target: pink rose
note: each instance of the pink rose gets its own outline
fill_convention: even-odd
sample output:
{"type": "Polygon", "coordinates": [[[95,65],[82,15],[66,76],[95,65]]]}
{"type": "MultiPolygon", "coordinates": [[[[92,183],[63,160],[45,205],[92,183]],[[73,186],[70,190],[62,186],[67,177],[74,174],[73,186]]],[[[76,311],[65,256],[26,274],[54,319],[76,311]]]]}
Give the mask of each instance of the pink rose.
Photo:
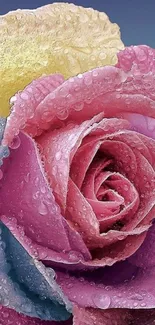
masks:
{"type": "MultiPolygon", "coordinates": [[[[150,239],[154,230],[152,225],[155,209],[155,102],[154,76],[155,66],[155,50],[146,46],[128,47],[118,54],[118,66],[98,68],[65,81],[61,75],[51,75],[35,80],[12,99],[13,106],[5,128],[2,145],[10,145],[10,156],[4,161],[1,197],[1,213],[3,222],[28,251],[47,266],[54,267],[57,273],[57,280],[69,300],[79,306],[74,308],[75,318],[75,325],[80,325],[80,318],[90,319],[90,325],[94,324],[92,319],[95,318],[98,325],[102,324],[107,314],[100,309],[117,308],[136,309],[155,308],[155,288],[150,287],[154,276],[155,259],[150,258],[150,239]],[[12,217],[17,219],[17,225],[24,227],[25,237],[22,236],[12,217]],[[75,272],[66,276],[63,269],[75,272]],[[27,245],[27,237],[33,242],[27,245]],[[143,271],[147,260],[147,272],[143,271]],[[145,289],[145,296],[140,292],[145,289]],[[93,270],[91,274],[84,271],[93,270]],[[106,267],[101,271],[96,269],[106,267]]],[[[123,317],[117,309],[118,324],[125,324],[133,316],[128,310],[123,317]]],[[[116,316],[115,312],[108,312],[112,320],[116,316]]]]}

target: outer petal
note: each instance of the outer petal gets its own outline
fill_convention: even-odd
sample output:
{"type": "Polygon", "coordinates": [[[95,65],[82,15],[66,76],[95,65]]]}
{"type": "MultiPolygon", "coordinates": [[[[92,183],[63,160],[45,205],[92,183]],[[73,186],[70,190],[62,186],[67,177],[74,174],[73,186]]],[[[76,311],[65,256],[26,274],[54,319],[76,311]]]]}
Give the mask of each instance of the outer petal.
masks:
{"type": "MultiPolygon", "coordinates": [[[[43,113],[49,114],[49,119],[51,119],[50,126],[54,128],[56,123],[61,120],[66,122],[71,121],[75,121],[80,123],[90,118],[103,111],[106,117],[116,117],[121,113],[128,112],[132,113],[143,114],[144,116],[155,117],[155,95],[154,66],[155,50],[152,49],[146,46],[135,46],[127,49],[119,53],[120,62],[118,67],[110,67],[108,66],[96,69],[77,76],[68,80],[56,89],[54,93],[48,95],[44,101],[39,105],[38,109],[43,113]],[[142,51],[145,54],[142,62],[140,55],[142,51]],[[129,67],[127,71],[125,63],[127,62],[129,67]],[[134,56],[130,56],[130,52],[134,52],[134,56]]],[[[8,137],[8,125],[6,128],[6,133],[4,137],[7,143],[8,137]]]]}
{"type": "Polygon", "coordinates": [[[115,24],[111,24],[106,14],[98,12],[92,9],[87,9],[70,4],[62,3],[56,3],[34,10],[19,10],[0,17],[0,41],[1,45],[0,52],[0,57],[1,67],[0,74],[2,87],[0,94],[0,100],[1,114],[8,114],[9,110],[9,98],[16,93],[19,89],[23,89],[29,82],[43,74],[48,74],[58,72],[62,73],[67,77],[83,72],[98,66],[102,66],[106,64],[115,64],[117,60],[116,54],[118,50],[122,49],[123,45],[120,39],[119,27],[115,24]]]}
{"type": "Polygon", "coordinates": [[[80,308],[76,306],[74,308],[74,314],[73,325],[130,325],[138,325],[136,324],[143,325],[154,325],[155,314],[155,310],[149,310],[145,311],[141,310],[135,311],[134,310],[130,311],[126,309],[110,309],[107,311],[103,311],[99,309],[85,308],[87,309],[80,308]]]}
{"type": "Polygon", "coordinates": [[[40,124],[41,130],[42,120],[43,115],[44,117],[44,129],[48,129],[49,125],[48,120],[48,116],[46,113],[42,114],[38,111],[38,106],[40,102],[42,102],[49,93],[51,94],[54,90],[64,82],[63,76],[59,74],[55,74],[53,75],[45,76],[41,77],[36,80],[32,81],[22,92],[19,92],[12,97],[10,101],[13,105],[11,113],[11,117],[12,118],[8,117],[7,122],[9,126],[9,138],[13,133],[13,135],[18,134],[19,129],[25,129],[31,136],[37,132],[38,135],[41,132],[39,128],[36,129],[36,124],[40,124]]]}
{"type": "Polygon", "coordinates": [[[50,321],[43,321],[39,319],[25,316],[25,315],[17,313],[17,312],[13,310],[6,307],[0,306],[0,313],[1,325],[72,325],[72,320],[60,322],[50,321]]]}
{"type": "Polygon", "coordinates": [[[117,308],[142,309],[146,309],[155,308],[155,289],[154,284],[155,268],[150,269],[148,268],[142,269],[130,263],[126,260],[125,262],[118,263],[113,266],[100,269],[92,273],[70,274],[65,274],[61,272],[57,272],[57,279],[64,292],[73,303],[77,304],[81,307],[89,307],[102,309],[117,308]]]}
{"type": "Polygon", "coordinates": [[[133,113],[119,113],[121,114],[117,114],[117,117],[121,116],[120,117],[125,119],[129,121],[131,124],[134,130],[147,136],[150,138],[151,138],[155,139],[155,118],[147,116],[141,114],[133,113]]]}
{"type": "MultiPolygon", "coordinates": [[[[141,246],[135,254],[129,258],[130,263],[132,263],[143,268],[148,267],[155,267],[155,223],[154,223],[148,232],[145,240],[141,246]]],[[[155,207],[153,210],[153,214],[155,214],[155,207]]]]}
{"type": "Polygon", "coordinates": [[[71,307],[58,285],[56,284],[54,271],[51,268],[50,272],[46,268],[24,249],[18,240],[12,235],[10,231],[4,223],[0,222],[1,239],[0,246],[0,300],[1,304],[29,316],[40,318],[46,320],[66,320],[70,315],[66,309],[71,307]]]}
{"type": "Polygon", "coordinates": [[[116,309],[118,310],[113,309],[113,310],[104,311],[99,309],[87,308],[82,308],[75,306],[73,311],[74,315],[73,321],[73,325],[114,325],[112,324],[121,325],[127,325],[128,322],[130,318],[129,312],[127,311],[126,310],[122,312],[122,310],[116,309]]]}
{"type": "Polygon", "coordinates": [[[80,254],[82,258],[87,260],[90,259],[90,255],[80,235],[75,231],[71,229],[62,215],[61,215],[59,206],[55,202],[54,196],[44,173],[36,145],[31,138],[21,133],[20,140],[23,144],[16,149],[12,149],[9,158],[6,159],[3,168],[3,172],[4,176],[1,180],[0,197],[0,210],[2,214],[16,218],[17,222],[23,227],[27,236],[33,240],[36,244],[41,245],[44,250],[48,247],[55,256],[62,258],[66,255],[66,259],[70,260],[70,251],[80,254]],[[57,239],[59,234],[59,243],[57,239]]]}

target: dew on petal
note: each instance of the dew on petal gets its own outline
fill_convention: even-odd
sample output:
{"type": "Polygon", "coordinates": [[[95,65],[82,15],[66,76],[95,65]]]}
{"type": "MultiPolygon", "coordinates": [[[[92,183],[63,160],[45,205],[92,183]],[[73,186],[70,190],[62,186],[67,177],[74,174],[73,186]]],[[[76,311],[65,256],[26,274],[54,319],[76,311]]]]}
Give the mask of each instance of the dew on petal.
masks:
{"type": "Polygon", "coordinates": [[[57,151],[59,152],[56,152],[55,157],[58,162],[61,158],[61,154],[62,156],[61,151],[57,151]]]}
{"type": "Polygon", "coordinates": [[[101,309],[105,309],[109,308],[111,301],[110,297],[105,295],[99,294],[95,294],[92,298],[94,303],[96,307],[101,309]]]}
{"type": "Polygon", "coordinates": [[[18,136],[14,137],[14,138],[11,144],[10,143],[10,148],[13,149],[18,149],[21,143],[21,141],[19,137],[20,136],[18,136]]]}
{"type": "Polygon", "coordinates": [[[76,103],[75,107],[74,105],[74,110],[77,111],[81,111],[83,109],[84,105],[84,103],[80,102],[82,103],[76,103]]]}
{"type": "Polygon", "coordinates": [[[38,210],[39,214],[44,215],[42,216],[47,215],[48,211],[47,207],[42,201],[38,208],[38,210]]]}

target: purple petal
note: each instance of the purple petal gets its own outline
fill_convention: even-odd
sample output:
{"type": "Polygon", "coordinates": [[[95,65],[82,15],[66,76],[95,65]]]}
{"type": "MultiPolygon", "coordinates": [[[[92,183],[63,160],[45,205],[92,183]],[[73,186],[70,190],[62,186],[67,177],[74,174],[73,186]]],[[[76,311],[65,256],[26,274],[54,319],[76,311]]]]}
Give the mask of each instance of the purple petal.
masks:
{"type": "Polygon", "coordinates": [[[148,268],[152,267],[155,268],[155,223],[154,223],[148,232],[145,240],[141,246],[134,255],[129,258],[129,262],[133,264],[142,268],[148,268]]]}
{"type": "Polygon", "coordinates": [[[57,272],[58,277],[57,280],[64,292],[73,303],[77,304],[81,307],[90,307],[103,309],[114,308],[144,309],[149,308],[155,308],[155,288],[154,284],[155,272],[155,268],[149,269],[142,269],[135,266],[126,261],[115,264],[116,265],[95,271],[91,273],[74,274],[74,275],[57,272]]]}

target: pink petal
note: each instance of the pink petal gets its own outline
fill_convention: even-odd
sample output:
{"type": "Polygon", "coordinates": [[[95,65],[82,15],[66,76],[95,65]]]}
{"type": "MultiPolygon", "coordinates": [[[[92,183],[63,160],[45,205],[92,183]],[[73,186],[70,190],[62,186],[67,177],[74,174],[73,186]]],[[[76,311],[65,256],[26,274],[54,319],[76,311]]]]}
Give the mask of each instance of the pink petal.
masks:
{"type": "Polygon", "coordinates": [[[59,74],[54,74],[56,75],[51,75],[38,78],[38,79],[31,82],[23,91],[19,92],[11,99],[11,103],[13,103],[11,114],[8,119],[6,128],[5,133],[10,144],[15,135],[18,135],[19,131],[23,129],[31,135],[35,135],[40,133],[42,129],[42,122],[44,125],[44,129],[48,128],[49,126],[48,120],[48,116],[44,115],[38,110],[38,106],[45,98],[49,93],[53,93],[54,90],[64,82],[63,76],[59,74]]]}
{"type": "Polygon", "coordinates": [[[123,129],[129,128],[129,124],[127,121],[118,119],[108,119],[104,118],[91,130],[90,134],[83,139],[83,142],[81,146],[76,153],[73,159],[71,166],[71,177],[75,183],[80,189],[88,168],[89,167],[99,148],[101,143],[99,140],[102,139],[105,135],[110,134],[116,131],[123,129]]]}
{"type": "Polygon", "coordinates": [[[28,317],[18,313],[14,310],[6,308],[7,307],[0,306],[0,319],[1,325],[59,325],[71,325],[72,323],[72,321],[57,322],[53,321],[43,321],[39,319],[35,318],[28,317]]]}
{"type": "Polygon", "coordinates": [[[100,146],[100,142],[98,140],[93,142],[93,141],[82,146],[79,149],[76,153],[73,159],[71,166],[70,174],[72,179],[74,182],[78,187],[79,188],[81,188],[85,175],[87,171],[100,146]]]}
{"type": "MultiPolygon", "coordinates": [[[[95,196],[97,190],[95,187],[95,177],[100,173],[102,169],[106,168],[112,161],[112,160],[103,159],[103,161],[95,162],[94,161],[92,165],[89,169],[86,174],[84,178],[84,181],[82,185],[82,192],[86,198],[90,198],[92,197],[96,198],[96,194],[95,196]]],[[[105,178],[106,179],[110,174],[110,172],[107,172],[105,178]]],[[[93,144],[93,141],[92,142],[93,144]]]]}
{"type": "Polygon", "coordinates": [[[82,261],[83,265],[90,266],[96,266],[111,265],[117,261],[129,256],[137,250],[143,241],[145,237],[145,232],[148,228],[148,226],[140,228],[135,229],[130,232],[110,231],[101,235],[99,233],[97,220],[95,216],[92,211],[91,206],[87,202],[74,183],[70,179],[69,183],[68,198],[67,205],[68,209],[66,217],[70,220],[74,227],[83,234],[88,247],[92,248],[91,249],[100,247],[101,248],[93,253],[94,257],[94,260],[90,261],[82,261]],[[121,243],[117,243],[119,238],[124,239],[121,243]],[[115,250],[112,244],[115,243],[115,250]],[[126,247],[128,243],[128,250],[126,247]],[[138,233],[139,237],[136,236],[138,233]],[[78,210],[76,209],[78,205],[78,210]]]}
{"type": "Polygon", "coordinates": [[[92,127],[91,126],[100,119],[100,116],[96,116],[96,117],[89,121],[84,122],[80,125],[69,124],[65,127],[60,129],[43,134],[41,137],[37,139],[37,143],[39,143],[40,147],[40,153],[44,162],[45,169],[55,196],[57,201],[62,208],[63,211],[65,211],[66,205],[66,197],[67,193],[68,181],[70,166],[73,157],[77,149],[80,145],[84,136],[90,132],[92,127]]]}
{"type": "MultiPolygon", "coordinates": [[[[101,67],[70,79],[66,81],[53,92],[52,92],[42,101],[38,107],[39,114],[42,116],[41,127],[42,130],[46,130],[48,126],[54,129],[57,124],[62,120],[66,122],[69,121],[80,123],[91,118],[100,112],[104,112],[105,117],[115,117],[118,113],[125,112],[130,112],[140,114],[151,117],[155,117],[155,105],[154,101],[155,97],[155,89],[154,74],[155,66],[154,62],[155,54],[155,50],[152,49],[146,46],[131,46],[118,54],[118,62],[117,67],[101,67]],[[47,115],[48,117],[49,125],[47,122],[47,115]]],[[[5,144],[10,143],[16,133],[10,134],[9,119],[8,121],[4,137],[5,144]]],[[[11,122],[12,116],[11,114],[10,120],[11,122]]],[[[39,123],[37,126],[40,127],[39,123]]]]}
{"type": "Polygon", "coordinates": [[[32,241],[46,248],[46,247],[58,253],[62,251],[67,254],[73,250],[78,252],[83,255],[87,259],[90,255],[81,237],[77,232],[70,228],[63,216],[61,215],[59,206],[56,203],[53,195],[46,178],[36,146],[33,140],[28,136],[21,134],[20,137],[22,145],[15,150],[11,150],[10,157],[5,160],[3,171],[4,175],[0,182],[1,182],[0,192],[1,192],[0,204],[1,208],[1,214],[2,214],[16,218],[19,225],[23,226],[26,234],[32,241]],[[59,233],[59,243],[57,237],[59,233]]]}
{"type": "Polygon", "coordinates": [[[80,232],[81,233],[82,233],[86,241],[87,241],[89,237],[89,242],[95,235],[95,237],[99,235],[99,225],[95,215],[91,207],[87,201],[73,181],[70,178],[69,180],[67,198],[67,209],[66,218],[76,225],[76,226],[80,232]]]}
{"type": "Polygon", "coordinates": [[[117,171],[123,174],[131,181],[133,180],[136,174],[137,168],[136,158],[134,154],[132,149],[125,143],[115,140],[115,134],[112,134],[111,136],[112,140],[105,140],[103,141],[101,146],[100,149],[105,155],[109,155],[113,157],[114,157],[115,163],[115,171],[117,171]]]}

